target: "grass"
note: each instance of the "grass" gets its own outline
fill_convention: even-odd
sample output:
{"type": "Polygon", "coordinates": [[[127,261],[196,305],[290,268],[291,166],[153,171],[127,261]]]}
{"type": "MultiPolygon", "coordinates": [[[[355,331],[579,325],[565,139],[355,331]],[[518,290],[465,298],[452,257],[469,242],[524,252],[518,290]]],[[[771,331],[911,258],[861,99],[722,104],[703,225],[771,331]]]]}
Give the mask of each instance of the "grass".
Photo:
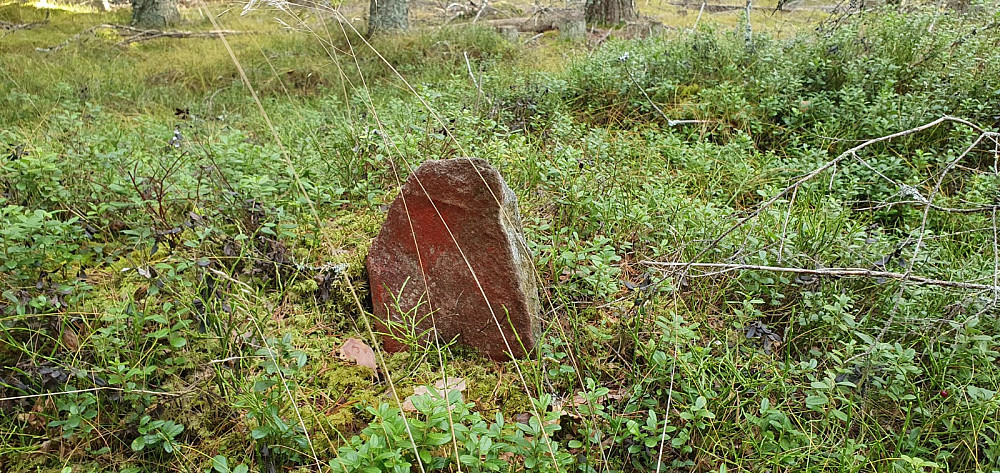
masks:
{"type": "MultiPolygon", "coordinates": [[[[872,11],[817,29],[754,23],[755,41],[748,45],[737,22],[705,16],[696,31],[671,30],[658,37],[609,41],[596,49],[547,36],[529,44],[511,44],[488,29],[464,26],[430,28],[371,42],[382,58],[328,14],[305,9],[286,12],[210,8],[220,27],[247,32],[226,38],[248,81],[218,39],[164,39],[117,46],[121,38],[106,28],[81,35],[57,51],[41,52],[94,25],[127,22],[127,11],[98,14],[10,5],[0,7],[0,21],[18,24],[47,20],[35,28],[5,32],[0,45],[0,293],[0,465],[11,471],[419,471],[656,471],[995,471],[1000,461],[1000,340],[995,291],[962,290],[880,278],[851,278],[750,270],[663,274],[651,261],[818,268],[858,267],[982,285],[996,285],[996,149],[989,135],[963,154],[982,132],[949,123],[866,148],[791,191],[789,184],[860,143],[952,115],[995,132],[1000,104],[996,18],[976,10],[964,15],[916,6],[872,11]],[[547,333],[532,359],[495,364],[462,347],[385,355],[381,377],[336,356],[345,339],[371,340],[364,257],[399,187],[391,169],[464,154],[489,159],[517,193],[540,284],[547,333]],[[415,412],[400,411],[397,402],[443,375],[465,378],[463,401],[417,399],[415,412]],[[269,127],[245,82],[251,84],[274,128],[269,127]],[[928,210],[921,197],[940,207],[972,211],[928,210]],[[671,126],[669,119],[705,122],[671,126]],[[746,225],[724,233],[749,214],[746,225]]],[[[640,2],[640,10],[685,27],[692,16],[665,18],[676,7],[640,2]]],[[[191,10],[184,30],[212,30],[208,16],[191,10]]]]}

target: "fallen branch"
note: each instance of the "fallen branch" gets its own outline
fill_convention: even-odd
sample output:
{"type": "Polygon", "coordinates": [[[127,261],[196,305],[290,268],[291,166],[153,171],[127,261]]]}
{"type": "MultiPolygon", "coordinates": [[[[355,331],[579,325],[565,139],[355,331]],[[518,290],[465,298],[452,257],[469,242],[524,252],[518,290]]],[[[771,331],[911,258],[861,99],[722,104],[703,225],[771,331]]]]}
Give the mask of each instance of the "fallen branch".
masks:
{"type": "Polygon", "coordinates": [[[13,23],[4,21],[0,21],[0,29],[5,31],[3,35],[0,35],[0,37],[5,36],[14,32],[21,30],[25,30],[32,29],[38,26],[48,23],[48,19],[38,22],[24,23],[13,23]]]}
{"type": "Polygon", "coordinates": [[[955,40],[947,47],[934,50],[925,55],[918,60],[911,64],[906,69],[911,72],[906,76],[906,81],[911,78],[920,70],[918,66],[929,60],[936,58],[945,51],[953,51],[964,43],[969,39],[989,29],[1000,27],[1000,21],[995,21],[978,28],[974,28],[969,32],[955,40]]]}
{"type": "Polygon", "coordinates": [[[101,386],[92,388],[55,392],[50,392],[35,394],[0,398],[0,402],[4,402],[45,397],[50,397],[71,394],[88,393],[104,391],[110,391],[123,393],[136,394],[171,397],[180,397],[195,391],[195,387],[183,391],[173,392],[154,391],[138,389],[127,389],[109,386],[101,386]]]}
{"type": "Polygon", "coordinates": [[[483,0],[481,7],[478,9],[477,13],[472,21],[472,24],[475,24],[480,18],[483,13],[489,6],[489,1],[487,0],[483,0]]]}
{"type": "Polygon", "coordinates": [[[696,260],[716,246],[726,237],[760,214],[791,192],[825,171],[834,167],[846,158],[854,156],[860,151],[872,145],[917,133],[947,122],[965,125],[982,134],[981,136],[989,136],[996,140],[998,134],[986,131],[972,123],[966,120],[950,116],[944,116],[925,124],[906,130],[866,141],[842,153],[832,160],[808,173],[797,180],[780,192],[761,204],[752,212],[724,231],[696,256],[696,260]]]}
{"type": "Polygon", "coordinates": [[[124,37],[126,31],[134,34],[118,44],[125,45],[141,41],[164,37],[173,38],[196,38],[217,37],[220,35],[230,35],[243,34],[243,31],[231,30],[213,30],[201,32],[183,31],[171,31],[149,30],[141,29],[128,26],[115,26],[124,37]]]}
{"type": "Polygon", "coordinates": [[[46,21],[26,23],[13,23],[4,21],[0,21],[0,29],[9,30],[14,31],[24,29],[30,29],[43,24],[47,22],[46,21]]]}
{"type": "MultiPolygon", "coordinates": [[[[954,208],[941,206],[931,203],[929,207],[933,210],[948,213],[966,214],[996,211],[1000,206],[996,205],[986,205],[977,207],[963,208],[954,208]]],[[[925,200],[910,200],[906,201],[887,202],[869,207],[856,208],[857,211],[867,211],[880,210],[884,208],[892,207],[898,205],[912,205],[910,204],[929,205],[925,200]]]]}
{"type": "Polygon", "coordinates": [[[998,286],[928,278],[900,273],[873,270],[861,268],[834,268],[812,269],[740,264],[712,263],[693,263],[642,261],[641,263],[649,266],[666,269],[671,268],[703,268],[720,270],[712,273],[688,276],[693,277],[703,277],[721,274],[728,272],[750,270],[803,274],[836,277],[858,277],[902,280],[920,285],[924,285],[973,290],[987,290],[992,291],[1000,289],[998,286]]]}
{"type": "MultiPolygon", "coordinates": [[[[778,11],[812,10],[819,11],[830,11],[832,8],[825,6],[798,6],[789,10],[784,9],[788,2],[779,2],[775,8],[764,6],[751,6],[749,9],[771,13],[778,11]]],[[[721,13],[739,11],[743,11],[747,9],[746,4],[741,5],[711,4],[704,2],[701,5],[701,10],[710,13],[721,13]]],[[[671,2],[670,5],[686,8],[698,7],[698,4],[691,2],[671,2]]]]}
{"type": "Polygon", "coordinates": [[[203,38],[216,37],[223,35],[243,34],[245,32],[234,30],[188,31],[167,31],[138,28],[126,25],[102,24],[84,30],[57,45],[45,48],[35,48],[40,52],[54,52],[78,40],[85,35],[101,29],[112,29],[117,31],[119,35],[126,38],[115,44],[119,47],[134,43],[159,38],[203,38]]]}

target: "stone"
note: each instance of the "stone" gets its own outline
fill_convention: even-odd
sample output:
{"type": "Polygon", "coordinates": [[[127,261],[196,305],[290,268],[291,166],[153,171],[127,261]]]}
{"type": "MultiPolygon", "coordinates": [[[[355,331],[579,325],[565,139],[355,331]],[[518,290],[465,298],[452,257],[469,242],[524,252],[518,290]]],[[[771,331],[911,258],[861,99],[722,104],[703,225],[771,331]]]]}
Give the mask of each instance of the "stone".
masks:
{"type": "Polygon", "coordinates": [[[493,360],[504,361],[529,355],[540,335],[539,304],[532,259],[525,243],[516,197],[497,171],[484,159],[457,158],[424,162],[413,172],[388,210],[386,220],[371,248],[367,260],[374,316],[382,332],[385,350],[392,352],[399,351],[414,343],[428,343],[435,332],[441,344],[453,341],[475,348],[493,360]]]}

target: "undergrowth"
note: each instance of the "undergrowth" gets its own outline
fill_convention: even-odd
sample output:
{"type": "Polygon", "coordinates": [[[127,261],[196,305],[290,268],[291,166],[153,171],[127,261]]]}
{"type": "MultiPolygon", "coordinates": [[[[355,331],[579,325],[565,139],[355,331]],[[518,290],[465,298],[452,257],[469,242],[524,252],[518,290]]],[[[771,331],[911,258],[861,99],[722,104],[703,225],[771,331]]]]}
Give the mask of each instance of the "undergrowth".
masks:
{"type": "MultiPolygon", "coordinates": [[[[538,45],[517,45],[484,28],[436,28],[372,42],[383,58],[319,9],[277,12],[291,28],[279,28],[267,14],[219,14],[223,26],[251,31],[227,39],[275,128],[270,129],[225,48],[214,39],[158,40],[117,47],[118,36],[97,30],[46,53],[87,26],[127,21],[120,13],[85,15],[54,11],[41,26],[7,33],[0,45],[0,462],[2,471],[744,471],[927,471],[996,472],[1000,461],[1000,328],[996,284],[997,145],[988,138],[967,150],[977,137],[1000,126],[1000,35],[993,3],[960,14],[916,7],[883,8],[780,39],[757,31],[749,44],[740,31],[707,22],[699,29],[634,40],[611,40],[593,51],[550,37],[538,45]],[[364,257],[407,170],[422,161],[465,155],[485,158],[495,165],[518,195],[541,286],[546,335],[530,360],[497,364],[461,347],[389,355],[379,375],[335,356],[346,338],[370,339],[364,257]],[[860,142],[922,125],[944,115],[966,119],[981,130],[951,122],[865,148],[765,208],[768,199],[860,142]],[[443,373],[466,380],[466,392],[415,398],[412,412],[395,404],[443,373]],[[924,285],[885,276],[858,278],[806,273],[826,268],[857,268],[974,285],[970,287],[924,285]],[[744,269],[666,273],[655,262],[690,262],[742,265],[744,269]],[[778,272],[744,266],[798,268],[806,271],[778,272]]],[[[29,6],[0,6],[0,20],[14,24],[44,20],[46,14],[29,6]]],[[[207,17],[193,16],[191,29],[212,27],[207,17]]]]}

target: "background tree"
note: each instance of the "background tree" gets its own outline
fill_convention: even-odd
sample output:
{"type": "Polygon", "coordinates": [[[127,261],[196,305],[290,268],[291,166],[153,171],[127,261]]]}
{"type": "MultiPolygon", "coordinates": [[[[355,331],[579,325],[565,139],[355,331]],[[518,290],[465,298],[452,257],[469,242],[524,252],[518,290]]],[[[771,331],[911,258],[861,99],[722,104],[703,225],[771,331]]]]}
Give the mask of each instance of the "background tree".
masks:
{"type": "Polygon", "coordinates": [[[369,35],[387,31],[404,31],[408,29],[408,0],[371,0],[370,3],[368,30],[369,35]]]}
{"type": "Polygon", "coordinates": [[[132,0],[132,25],[144,28],[162,28],[178,23],[180,19],[179,11],[177,5],[177,0],[132,0]]]}
{"type": "Polygon", "coordinates": [[[585,10],[585,18],[588,23],[617,24],[622,22],[634,20],[638,18],[637,8],[634,0],[587,0],[585,10]]]}

